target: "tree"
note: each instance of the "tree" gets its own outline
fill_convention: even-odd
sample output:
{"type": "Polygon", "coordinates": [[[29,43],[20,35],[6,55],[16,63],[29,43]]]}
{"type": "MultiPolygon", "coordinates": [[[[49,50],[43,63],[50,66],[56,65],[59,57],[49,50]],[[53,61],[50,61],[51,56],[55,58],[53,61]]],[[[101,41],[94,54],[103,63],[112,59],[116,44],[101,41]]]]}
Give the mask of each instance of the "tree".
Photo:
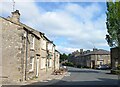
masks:
{"type": "Polygon", "coordinates": [[[115,2],[111,1],[113,2],[107,2],[107,14],[106,12],[107,18],[107,23],[106,21],[107,28],[109,35],[106,35],[106,39],[110,47],[117,47],[119,53],[117,54],[118,56],[118,64],[120,64],[120,0],[116,0],[115,2]]]}
{"type": "Polygon", "coordinates": [[[107,23],[106,21],[107,28],[109,35],[106,35],[106,39],[110,47],[119,47],[120,49],[120,0],[119,0],[115,2],[107,2],[107,11],[106,16],[107,14],[107,23]]]}
{"type": "Polygon", "coordinates": [[[60,62],[64,61],[68,59],[68,54],[67,56],[64,52],[63,54],[60,54],[60,62]]]}

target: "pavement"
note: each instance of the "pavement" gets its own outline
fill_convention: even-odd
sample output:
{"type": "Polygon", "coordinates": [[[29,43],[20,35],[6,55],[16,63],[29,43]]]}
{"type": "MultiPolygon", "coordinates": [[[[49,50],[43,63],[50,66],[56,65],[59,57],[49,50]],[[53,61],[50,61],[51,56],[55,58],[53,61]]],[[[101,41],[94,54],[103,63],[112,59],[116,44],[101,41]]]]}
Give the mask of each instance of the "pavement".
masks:
{"type": "Polygon", "coordinates": [[[33,84],[38,82],[41,83],[48,82],[52,80],[60,80],[69,72],[65,72],[61,75],[53,75],[51,74],[45,77],[41,80],[42,79],[36,78],[35,80],[31,80],[23,83],[24,85],[28,85],[33,83],[33,84]]]}
{"type": "MultiPolygon", "coordinates": [[[[29,85],[36,85],[34,84],[38,85],[35,83],[41,83],[41,86],[43,83],[43,85],[47,83],[49,83],[46,85],[50,85],[52,83],[49,84],[50,81],[53,80],[59,81],[60,80],[68,73],[66,72],[65,72],[61,75],[54,75],[50,74],[42,77],[42,81],[41,78],[36,78],[33,80],[26,81],[22,82],[20,82],[16,83],[18,82],[14,83],[15,82],[8,84],[2,84],[2,87],[24,87],[25,85],[25,87],[29,85]]],[[[1,87],[1,84],[0,86],[1,87]]]]}

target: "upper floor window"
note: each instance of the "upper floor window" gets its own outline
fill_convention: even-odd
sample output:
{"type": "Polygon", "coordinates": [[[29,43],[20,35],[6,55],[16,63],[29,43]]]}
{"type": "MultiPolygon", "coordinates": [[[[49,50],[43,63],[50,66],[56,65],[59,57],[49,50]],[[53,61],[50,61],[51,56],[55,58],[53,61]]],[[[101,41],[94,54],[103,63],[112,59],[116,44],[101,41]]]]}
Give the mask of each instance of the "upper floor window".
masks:
{"type": "Polygon", "coordinates": [[[32,35],[31,34],[30,46],[31,49],[34,49],[35,47],[35,37],[32,35]]]}
{"type": "Polygon", "coordinates": [[[103,60],[103,56],[102,55],[98,55],[98,60],[103,60]]]}
{"type": "Polygon", "coordinates": [[[49,52],[52,52],[53,48],[53,44],[52,43],[48,43],[48,48],[49,52]]]}
{"type": "Polygon", "coordinates": [[[43,39],[41,39],[41,48],[45,50],[46,50],[46,41],[43,39]]]}

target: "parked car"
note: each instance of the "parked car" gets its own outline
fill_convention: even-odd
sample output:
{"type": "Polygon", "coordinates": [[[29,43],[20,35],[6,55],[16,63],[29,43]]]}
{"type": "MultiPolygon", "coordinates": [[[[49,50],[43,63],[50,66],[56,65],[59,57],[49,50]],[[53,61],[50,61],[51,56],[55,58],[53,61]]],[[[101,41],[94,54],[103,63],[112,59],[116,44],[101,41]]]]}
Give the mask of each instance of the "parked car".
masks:
{"type": "Polygon", "coordinates": [[[107,65],[101,65],[96,68],[96,69],[101,70],[106,70],[111,68],[107,65]]]}

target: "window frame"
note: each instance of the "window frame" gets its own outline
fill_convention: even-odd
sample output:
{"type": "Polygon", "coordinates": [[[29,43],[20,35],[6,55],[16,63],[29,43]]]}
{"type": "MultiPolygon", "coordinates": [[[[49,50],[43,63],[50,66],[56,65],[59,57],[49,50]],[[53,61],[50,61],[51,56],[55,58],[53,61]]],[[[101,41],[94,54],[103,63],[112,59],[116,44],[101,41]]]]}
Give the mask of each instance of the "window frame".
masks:
{"type": "Polygon", "coordinates": [[[30,57],[30,63],[31,69],[29,70],[30,72],[34,71],[34,59],[35,61],[34,57],[30,57]],[[31,61],[32,58],[32,63],[31,61]]]}
{"type": "Polygon", "coordinates": [[[30,49],[35,49],[35,36],[31,35],[31,39],[32,37],[31,41],[30,45],[31,43],[30,49]]]}

